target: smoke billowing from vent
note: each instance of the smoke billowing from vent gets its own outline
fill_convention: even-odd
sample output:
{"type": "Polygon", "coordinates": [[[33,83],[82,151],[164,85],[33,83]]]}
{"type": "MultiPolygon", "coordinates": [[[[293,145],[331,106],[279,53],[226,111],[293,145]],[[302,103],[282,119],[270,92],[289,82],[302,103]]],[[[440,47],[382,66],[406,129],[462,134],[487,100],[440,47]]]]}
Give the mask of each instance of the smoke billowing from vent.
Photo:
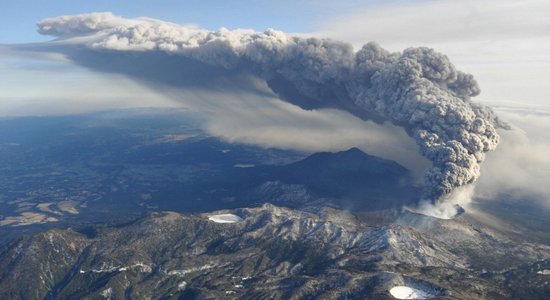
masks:
{"type": "Polygon", "coordinates": [[[433,164],[425,176],[425,198],[434,201],[443,198],[457,188],[473,182],[480,176],[480,165],[486,152],[494,150],[499,142],[499,136],[494,128],[505,127],[489,108],[471,102],[470,98],[479,94],[479,88],[472,75],[456,70],[446,56],[427,48],[410,48],[401,53],[390,53],[374,43],[368,43],[357,52],[348,44],[326,39],[292,37],[271,29],[261,32],[222,29],[212,32],[190,26],[183,26],[150,19],[124,19],[108,13],[94,13],[85,15],[67,16],[43,20],[38,24],[40,33],[60,37],[59,43],[76,44],[92,51],[157,52],[167,53],[169,59],[177,60],[185,58],[227,70],[249,73],[266,81],[270,88],[282,98],[305,109],[326,108],[337,108],[345,110],[366,120],[389,121],[405,128],[418,144],[422,155],[428,158],[433,164]]]}

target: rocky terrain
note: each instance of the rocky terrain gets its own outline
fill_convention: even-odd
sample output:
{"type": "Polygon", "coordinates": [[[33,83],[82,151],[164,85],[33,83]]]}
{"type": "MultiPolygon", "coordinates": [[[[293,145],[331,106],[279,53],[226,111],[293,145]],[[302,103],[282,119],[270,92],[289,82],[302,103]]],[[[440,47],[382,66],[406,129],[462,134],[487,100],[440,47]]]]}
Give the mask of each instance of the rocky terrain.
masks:
{"type": "Polygon", "coordinates": [[[98,226],[84,230],[70,229],[55,229],[20,238],[3,247],[0,253],[0,299],[294,299],[395,299],[389,292],[394,287],[409,287],[438,299],[543,299],[549,295],[548,278],[544,270],[550,269],[550,246],[511,239],[495,230],[470,223],[467,213],[454,220],[441,220],[410,213],[387,212],[385,221],[370,222],[370,218],[330,208],[307,207],[297,210],[266,204],[261,207],[208,213],[184,214],[172,212],[156,212],[130,223],[104,227],[98,226]]]}

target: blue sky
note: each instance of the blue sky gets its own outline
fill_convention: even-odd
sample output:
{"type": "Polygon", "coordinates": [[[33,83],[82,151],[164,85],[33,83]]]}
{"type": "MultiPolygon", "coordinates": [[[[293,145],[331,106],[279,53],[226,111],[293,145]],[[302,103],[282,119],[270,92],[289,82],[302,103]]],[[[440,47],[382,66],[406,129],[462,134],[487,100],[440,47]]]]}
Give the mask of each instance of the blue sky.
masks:
{"type": "Polygon", "coordinates": [[[235,28],[250,28],[262,31],[267,28],[273,28],[287,32],[302,32],[311,31],[314,25],[325,19],[350,12],[360,7],[375,5],[378,1],[330,1],[322,0],[318,1],[308,0],[286,1],[250,0],[234,1],[194,0],[183,1],[179,0],[133,0],[129,1],[119,0],[96,0],[92,1],[78,0],[21,0],[19,1],[4,1],[1,6],[0,19],[0,27],[4,29],[0,33],[0,43],[17,43],[43,41],[49,39],[36,33],[36,22],[44,18],[59,16],[92,12],[110,11],[117,15],[129,18],[145,16],[181,24],[196,24],[204,28],[214,30],[220,27],[235,28]]]}

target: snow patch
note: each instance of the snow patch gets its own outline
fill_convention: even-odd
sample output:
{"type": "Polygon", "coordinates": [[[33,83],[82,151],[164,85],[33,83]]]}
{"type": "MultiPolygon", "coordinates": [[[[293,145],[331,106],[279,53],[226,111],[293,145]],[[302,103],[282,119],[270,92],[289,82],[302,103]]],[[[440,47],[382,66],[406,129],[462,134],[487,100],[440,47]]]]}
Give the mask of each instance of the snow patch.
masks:
{"type": "Polygon", "coordinates": [[[208,264],[206,264],[206,265],[198,267],[191,268],[182,270],[173,270],[169,272],[168,271],[168,275],[173,276],[183,277],[188,274],[194,272],[206,270],[216,267],[216,265],[208,264]]]}
{"type": "Polygon", "coordinates": [[[104,290],[99,294],[102,296],[106,299],[112,299],[112,296],[113,292],[112,288],[109,288],[104,290]]]}
{"type": "Polygon", "coordinates": [[[430,299],[436,296],[427,291],[421,290],[419,289],[406,286],[396,286],[396,287],[391,288],[390,293],[394,298],[399,299],[430,299]]]}
{"type": "Polygon", "coordinates": [[[79,273],[84,274],[89,272],[96,273],[106,273],[121,272],[125,272],[132,269],[137,269],[138,272],[143,273],[151,273],[153,270],[152,266],[139,262],[133,265],[127,266],[115,266],[108,264],[104,263],[103,262],[99,269],[90,269],[87,271],[80,269],[79,273]]]}
{"type": "Polygon", "coordinates": [[[209,216],[208,220],[218,223],[236,223],[242,221],[242,218],[236,215],[232,214],[216,214],[218,215],[213,215],[209,216]]]}
{"type": "Polygon", "coordinates": [[[181,290],[179,291],[184,290],[187,286],[187,282],[185,281],[183,281],[179,283],[178,286],[178,290],[181,290]]]}

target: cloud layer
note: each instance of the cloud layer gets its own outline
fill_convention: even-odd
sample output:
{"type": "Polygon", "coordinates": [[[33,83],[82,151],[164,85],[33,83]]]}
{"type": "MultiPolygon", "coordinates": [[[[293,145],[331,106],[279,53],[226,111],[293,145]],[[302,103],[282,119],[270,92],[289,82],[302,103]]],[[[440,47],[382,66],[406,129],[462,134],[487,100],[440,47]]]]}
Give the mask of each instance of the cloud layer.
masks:
{"type": "Polygon", "coordinates": [[[201,84],[209,78],[217,80],[230,77],[239,79],[229,81],[228,87],[234,85],[254,85],[249,76],[260,78],[282,99],[306,109],[333,108],[345,110],[365,120],[389,121],[404,128],[416,141],[422,155],[433,162],[425,177],[425,197],[434,201],[448,195],[455,188],[474,182],[480,175],[480,162],[484,160],[485,153],[496,148],[500,138],[495,128],[504,126],[490,109],[474,103],[469,99],[480,91],[472,76],[457,70],[445,56],[427,48],[410,48],[401,53],[390,53],[374,43],[368,43],[355,53],[350,44],[324,39],[291,37],[281,32],[269,29],[264,32],[222,29],[212,32],[195,27],[183,26],[150,19],[124,19],[108,13],[96,13],[85,15],[67,16],[43,20],[39,24],[39,32],[60,38],[51,45],[67,52],[68,57],[78,63],[104,71],[119,72],[143,79],[161,78],[166,83],[177,87],[179,80],[171,76],[161,76],[159,66],[175,66],[184,73],[196,70],[199,80],[189,81],[193,72],[184,76],[188,81],[180,84],[201,84]],[[103,56],[110,57],[110,64],[95,64],[103,56]],[[135,69],[133,64],[150,66],[145,75],[142,69],[135,69]],[[97,58],[90,65],[90,57],[97,58]],[[126,61],[124,65],[116,63],[126,61]]]}
{"type": "Polygon", "coordinates": [[[522,201],[530,200],[542,205],[546,208],[550,208],[550,161],[550,112],[541,110],[511,108],[499,107],[497,111],[514,125],[514,130],[502,132],[503,142],[495,152],[484,162],[484,172],[476,186],[476,194],[483,199],[494,199],[522,201]]]}

